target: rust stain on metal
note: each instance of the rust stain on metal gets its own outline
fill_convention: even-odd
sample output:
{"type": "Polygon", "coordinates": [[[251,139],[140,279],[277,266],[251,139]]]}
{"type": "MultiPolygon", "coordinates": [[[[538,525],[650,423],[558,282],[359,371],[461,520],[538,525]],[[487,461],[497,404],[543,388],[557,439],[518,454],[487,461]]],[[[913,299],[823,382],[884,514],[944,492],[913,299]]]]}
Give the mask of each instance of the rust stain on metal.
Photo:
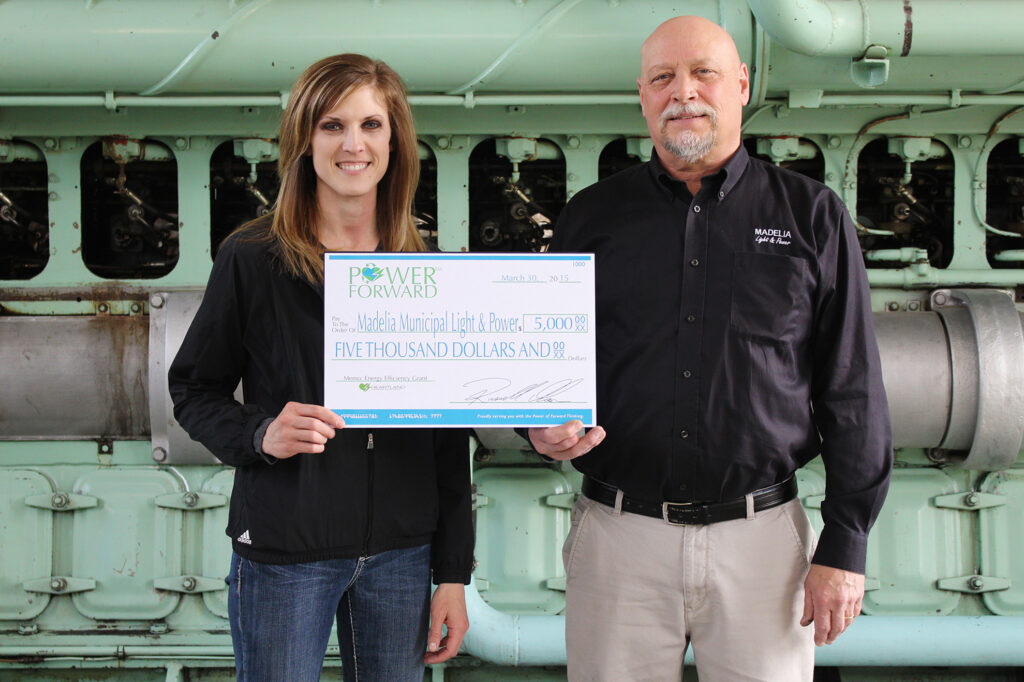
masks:
{"type": "Polygon", "coordinates": [[[139,286],[126,286],[113,282],[109,284],[88,285],[80,287],[43,287],[30,289],[10,287],[0,287],[0,301],[95,301],[148,300],[150,290],[139,286]]]}
{"type": "Polygon", "coordinates": [[[901,55],[904,57],[908,55],[911,49],[913,29],[912,10],[912,0],[903,0],[903,7],[905,15],[904,40],[901,55]]]}

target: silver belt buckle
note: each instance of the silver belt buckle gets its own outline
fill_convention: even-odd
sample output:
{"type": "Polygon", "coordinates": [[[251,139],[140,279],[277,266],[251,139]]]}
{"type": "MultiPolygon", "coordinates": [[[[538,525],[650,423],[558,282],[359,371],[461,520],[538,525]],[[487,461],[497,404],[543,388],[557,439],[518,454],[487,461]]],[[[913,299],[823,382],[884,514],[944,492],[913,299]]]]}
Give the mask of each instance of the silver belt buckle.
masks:
{"type": "Polygon", "coordinates": [[[695,506],[693,502],[677,503],[663,502],[662,507],[664,521],[669,524],[678,526],[691,525],[684,521],[674,521],[669,518],[669,507],[680,507],[682,508],[695,506]]]}

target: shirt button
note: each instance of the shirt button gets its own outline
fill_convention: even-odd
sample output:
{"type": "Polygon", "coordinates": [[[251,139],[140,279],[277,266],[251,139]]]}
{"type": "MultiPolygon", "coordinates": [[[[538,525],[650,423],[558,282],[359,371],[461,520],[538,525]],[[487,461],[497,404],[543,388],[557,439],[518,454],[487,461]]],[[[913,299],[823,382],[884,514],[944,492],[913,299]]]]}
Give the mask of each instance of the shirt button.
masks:
{"type": "Polygon", "coordinates": [[[718,193],[718,197],[720,198],[724,198],[724,193],[725,192],[721,191],[718,193]]]}
{"type": "Polygon", "coordinates": [[[695,213],[699,213],[701,210],[700,206],[698,205],[699,206],[695,206],[693,210],[694,210],[695,213]]]}
{"type": "Polygon", "coordinates": [[[688,315],[685,320],[689,323],[693,323],[696,321],[696,317],[693,315],[688,315]]]}
{"type": "Polygon", "coordinates": [[[690,262],[691,266],[697,267],[700,263],[699,259],[693,258],[690,262]]]}
{"type": "Polygon", "coordinates": [[[689,370],[683,370],[681,375],[685,378],[689,378],[692,376],[692,372],[689,370]]]}
{"type": "Polygon", "coordinates": [[[680,433],[680,437],[684,439],[688,438],[689,434],[687,430],[681,430],[680,433]]]}

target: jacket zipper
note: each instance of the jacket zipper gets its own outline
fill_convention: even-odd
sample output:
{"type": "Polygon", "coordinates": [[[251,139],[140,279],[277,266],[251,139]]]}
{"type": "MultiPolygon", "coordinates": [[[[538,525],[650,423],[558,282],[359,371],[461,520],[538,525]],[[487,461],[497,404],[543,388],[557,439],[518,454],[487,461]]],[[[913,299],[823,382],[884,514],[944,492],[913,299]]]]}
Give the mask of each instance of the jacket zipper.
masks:
{"type": "Polygon", "coordinates": [[[372,533],[373,507],[374,462],[373,456],[374,444],[373,432],[368,432],[366,448],[367,454],[367,513],[366,528],[361,556],[365,557],[369,555],[369,550],[372,533]]]}

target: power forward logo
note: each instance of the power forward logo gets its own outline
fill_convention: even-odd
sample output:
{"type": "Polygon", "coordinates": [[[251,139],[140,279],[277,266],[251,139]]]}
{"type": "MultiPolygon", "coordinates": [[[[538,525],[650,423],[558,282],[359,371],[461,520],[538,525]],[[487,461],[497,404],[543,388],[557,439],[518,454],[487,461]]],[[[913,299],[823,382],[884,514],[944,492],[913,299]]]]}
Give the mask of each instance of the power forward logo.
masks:
{"type": "Polygon", "coordinates": [[[249,545],[253,544],[252,543],[247,529],[244,533],[237,538],[237,541],[249,545]]]}

